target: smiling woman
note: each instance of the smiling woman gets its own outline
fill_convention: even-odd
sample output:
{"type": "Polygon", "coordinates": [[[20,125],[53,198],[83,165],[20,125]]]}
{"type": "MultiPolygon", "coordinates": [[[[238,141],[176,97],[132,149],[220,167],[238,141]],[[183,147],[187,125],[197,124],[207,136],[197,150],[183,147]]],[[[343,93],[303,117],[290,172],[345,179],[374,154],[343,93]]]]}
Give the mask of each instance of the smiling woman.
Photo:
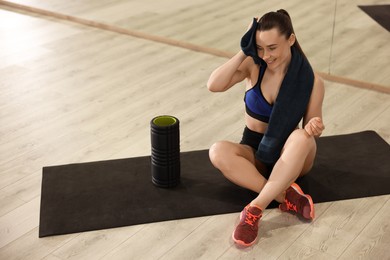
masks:
{"type": "MultiPolygon", "coordinates": [[[[296,37],[290,17],[287,11],[282,9],[275,12],[270,12],[264,15],[259,21],[258,30],[262,32],[272,31],[274,28],[280,36],[284,36],[289,43],[293,43],[293,47],[295,47],[306,59],[306,57],[296,37]]],[[[267,47],[271,48],[272,44],[267,47]]]]}
{"type": "Polygon", "coordinates": [[[280,202],[280,210],[287,212],[293,212],[310,221],[314,218],[314,205],[310,195],[304,193],[298,185],[294,183],[297,178],[306,174],[312,168],[316,152],[316,146],[315,137],[319,137],[324,129],[322,118],[322,104],[324,96],[324,85],[319,76],[314,74],[312,69],[296,38],[289,14],[284,9],[266,14],[259,19],[255,17],[241,41],[241,51],[224,64],[213,71],[208,82],[209,90],[215,92],[225,91],[244,79],[246,83],[246,91],[244,99],[246,108],[245,119],[246,124],[241,142],[219,141],[210,148],[210,159],[214,166],[220,170],[226,178],[238,185],[256,192],[258,196],[245,207],[241,214],[240,222],[234,231],[232,237],[237,244],[244,246],[253,245],[257,237],[259,220],[265,208],[274,200],[280,202]],[[297,128],[302,118],[302,129],[297,128]]]}
{"type": "MultiPolygon", "coordinates": [[[[260,31],[256,40],[258,41],[257,47],[258,55],[263,58],[263,59],[267,64],[267,68],[275,71],[277,67],[284,64],[288,64],[288,60],[290,59],[291,52],[288,51],[290,46],[294,45],[295,39],[295,35],[291,34],[286,41],[276,28],[265,31],[260,31]]],[[[285,70],[286,68],[280,68],[285,70]]]]}

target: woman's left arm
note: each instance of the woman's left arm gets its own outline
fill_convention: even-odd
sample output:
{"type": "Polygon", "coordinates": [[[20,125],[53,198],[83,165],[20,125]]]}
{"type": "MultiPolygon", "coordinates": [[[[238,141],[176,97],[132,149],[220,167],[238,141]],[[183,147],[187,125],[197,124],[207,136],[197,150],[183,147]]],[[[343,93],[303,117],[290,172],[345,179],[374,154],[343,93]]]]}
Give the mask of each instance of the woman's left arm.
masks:
{"type": "Polygon", "coordinates": [[[318,137],[322,134],[322,132],[325,128],[322,118],[322,105],[325,91],[324,84],[323,80],[319,76],[315,74],[315,78],[312,92],[307,109],[307,110],[303,119],[303,127],[307,133],[311,136],[318,137]]]}

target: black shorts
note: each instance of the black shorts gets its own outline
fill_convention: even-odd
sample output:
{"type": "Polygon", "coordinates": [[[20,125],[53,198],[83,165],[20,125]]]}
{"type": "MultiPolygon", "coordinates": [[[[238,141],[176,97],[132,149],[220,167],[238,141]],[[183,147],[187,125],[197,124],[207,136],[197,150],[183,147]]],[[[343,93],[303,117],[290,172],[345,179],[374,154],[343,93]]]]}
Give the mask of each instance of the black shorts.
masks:
{"type": "Polygon", "coordinates": [[[244,128],[242,139],[240,143],[241,144],[249,145],[251,147],[255,150],[257,150],[260,143],[264,135],[264,134],[256,132],[251,130],[247,127],[244,128]]]}
{"type": "MultiPolygon", "coordinates": [[[[251,130],[247,127],[246,126],[243,132],[242,141],[241,139],[240,144],[244,144],[249,146],[253,148],[255,153],[256,150],[257,151],[259,145],[264,135],[264,134],[256,132],[251,130]]],[[[268,178],[274,166],[274,164],[269,164],[262,162],[266,167],[268,171],[268,172],[266,175],[262,174],[267,178],[268,178]]]]}

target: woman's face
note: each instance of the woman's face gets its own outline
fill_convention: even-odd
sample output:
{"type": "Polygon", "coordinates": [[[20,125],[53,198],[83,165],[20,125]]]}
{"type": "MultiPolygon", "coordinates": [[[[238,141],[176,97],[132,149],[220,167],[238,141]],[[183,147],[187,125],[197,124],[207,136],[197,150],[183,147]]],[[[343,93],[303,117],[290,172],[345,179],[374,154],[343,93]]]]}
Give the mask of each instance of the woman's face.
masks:
{"type": "Polygon", "coordinates": [[[257,50],[259,57],[263,59],[267,64],[267,68],[273,70],[280,68],[281,65],[288,65],[290,61],[291,57],[291,52],[290,47],[294,44],[295,40],[295,36],[293,33],[287,40],[285,36],[280,34],[277,28],[274,28],[269,30],[263,31],[257,31],[256,36],[256,40],[257,50]]]}

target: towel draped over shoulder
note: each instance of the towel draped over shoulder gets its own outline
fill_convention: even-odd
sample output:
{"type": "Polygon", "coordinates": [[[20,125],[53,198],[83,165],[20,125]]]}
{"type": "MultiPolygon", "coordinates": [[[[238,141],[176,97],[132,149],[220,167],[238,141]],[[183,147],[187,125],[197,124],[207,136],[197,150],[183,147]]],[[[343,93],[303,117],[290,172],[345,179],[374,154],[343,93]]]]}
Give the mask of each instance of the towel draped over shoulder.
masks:
{"type": "MultiPolygon", "coordinates": [[[[256,158],[266,164],[274,164],[279,158],[283,147],[287,139],[297,126],[305,114],[310,98],[314,82],[314,74],[311,66],[307,60],[295,47],[291,47],[292,57],[286,74],[283,80],[270,117],[268,128],[256,152],[256,158]]],[[[263,60],[261,66],[266,66],[266,64],[263,60]]]]}

